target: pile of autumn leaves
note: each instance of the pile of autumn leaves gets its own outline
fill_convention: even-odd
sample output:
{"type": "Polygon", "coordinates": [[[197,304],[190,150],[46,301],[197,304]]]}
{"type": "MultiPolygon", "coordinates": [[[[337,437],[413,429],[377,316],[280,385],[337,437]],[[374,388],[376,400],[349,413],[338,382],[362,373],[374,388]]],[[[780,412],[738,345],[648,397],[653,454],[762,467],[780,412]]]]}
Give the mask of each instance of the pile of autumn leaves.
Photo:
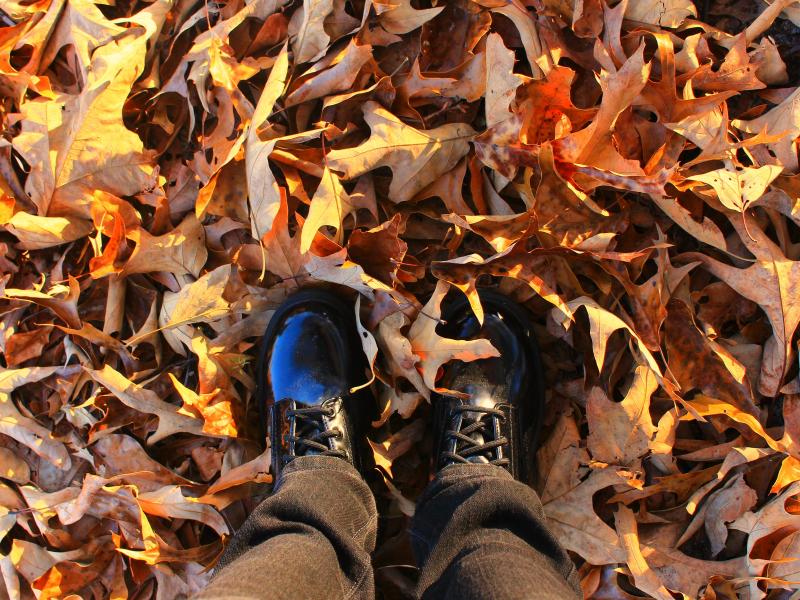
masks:
{"type": "Polygon", "coordinates": [[[636,588],[651,597],[784,597],[800,583],[800,394],[796,331],[800,318],[800,191],[797,154],[800,100],[775,44],[764,33],[777,18],[799,19],[792,1],[775,0],[747,30],[731,34],[701,23],[690,1],[453,0],[443,3],[371,0],[231,0],[222,4],[171,0],[95,3],[88,0],[4,1],[0,37],[0,585],[1,597],[181,597],[202,588],[226,538],[269,487],[269,455],[254,425],[254,348],[275,307],[301,285],[332,285],[358,298],[359,324],[372,369],[364,378],[380,404],[371,445],[386,484],[375,488],[394,536],[382,541],[377,554],[387,596],[400,598],[408,587],[403,525],[425,480],[429,448],[428,408],[440,364],[494,355],[488,341],[460,342],[441,338],[435,331],[445,293],[465,294],[481,316],[476,285],[494,285],[529,308],[546,358],[548,409],[537,486],[554,532],[578,563],[586,596],[629,598],[636,588]]]}

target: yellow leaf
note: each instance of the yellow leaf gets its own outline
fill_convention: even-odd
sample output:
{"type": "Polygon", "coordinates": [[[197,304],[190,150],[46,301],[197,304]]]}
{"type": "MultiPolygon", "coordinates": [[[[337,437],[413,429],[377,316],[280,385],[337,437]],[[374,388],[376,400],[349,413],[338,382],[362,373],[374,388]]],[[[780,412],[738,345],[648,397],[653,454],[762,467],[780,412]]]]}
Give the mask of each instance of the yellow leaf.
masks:
{"type": "Polygon", "coordinates": [[[347,193],[342,186],[337,176],[326,166],[319,185],[312,199],[308,215],[301,233],[300,252],[304,254],[310,249],[315,235],[320,228],[326,226],[331,227],[338,232],[334,241],[341,243],[342,236],[341,232],[343,220],[354,208],[347,193]]]}
{"type": "Polygon", "coordinates": [[[328,168],[343,172],[346,179],[352,179],[381,166],[389,166],[393,172],[393,178],[389,190],[389,199],[395,202],[406,202],[441,175],[452,169],[469,150],[469,142],[475,133],[471,127],[463,123],[448,124],[429,130],[419,130],[405,124],[374,101],[367,101],[363,107],[364,118],[371,130],[370,138],[357,147],[330,151],[327,156],[328,168]]]}
{"type": "Polygon", "coordinates": [[[4,226],[7,230],[18,238],[20,248],[28,250],[36,250],[61,245],[87,236],[93,229],[91,221],[73,218],[35,216],[25,212],[16,212],[4,226]]]}
{"type": "Polygon", "coordinates": [[[746,167],[735,170],[724,168],[719,169],[702,174],[688,177],[688,179],[706,183],[714,189],[720,202],[728,209],[741,212],[745,211],[749,205],[759,199],[765,192],[769,186],[782,172],[782,168],[774,165],[767,165],[762,167],[746,167]]]}
{"type": "Polygon", "coordinates": [[[676,28],[688,17],[696,17],[698,13],[692,0],[631,0],[627,3],[624,15],[626,19],[663,27],[676,28]]]}
{"type": "Polygon", "coordinates": [[[420,357],[420,368],[425,385],[432,390],[436,390],[436,377],[440,366],[452,360],[460,360],[466,362],[487,358],[500,356],[498,351],[488,339],[458,340],[441,337],[435,331],[439,323],[441,312],[441,303],[448,290],[449,284],[439,281],[435,290],[429,301],[423,308],[410,328],[408,336],[413,353],[420,357]]]}

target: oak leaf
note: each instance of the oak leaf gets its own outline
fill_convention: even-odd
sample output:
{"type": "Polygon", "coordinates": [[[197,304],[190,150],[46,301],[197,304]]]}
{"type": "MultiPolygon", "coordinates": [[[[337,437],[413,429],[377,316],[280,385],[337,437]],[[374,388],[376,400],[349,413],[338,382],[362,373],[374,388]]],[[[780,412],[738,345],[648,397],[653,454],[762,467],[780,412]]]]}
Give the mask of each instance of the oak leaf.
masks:
{"type": "Polygon", "coordinates": [[[89,217],[89,202],[95,190],[101,189],[119,196],[129,196],[151,188],[154,184],[153,155],[145,150],[140,137],[125,127],[122,118],[123,105],[134,81],[141,75],[148,36],[139,28],[133,28],[129,33],[94,50],[85,88],[79,95],[63,95],[54,100],[41,99],[27,104],[29,110],[21,115],[20,124],[23,133],[14,140],[13,145],[29,163],[39,165],[39,183],[34,177],[30,191],[41,215],[89,217]]]}
{"type": "Polygon", "coordinates": [[[448,290],[449,284],[440,281],[430,299],[412,324],[408,334],[412,352],[420,358],[420,370],[425,384],[429,389],[437,391],[436,378],[440,367],[452,360],[460,360],[466,362],[487,358],[499,356],[498,350],[487,339],[463,340],[454,340],[440,336],[436,332],[441,313],[441,303],[448,290]]]}
{"type": "Polygon", "coordinates": [[[405,124],[389,112],[373,101],[368,101],[363,106],[364,118],[371,130],[370,138],[355,148],[333,150],[327,154],[327,167],[344,173],[345,178],[352,179],[381,166],[387,166],[392,169],[393,177],[389,190],[389,199],[396,203],[411,200],[417,192],[454,167],[469,150],[469,141],[475,133],[469,125],[458,123],[445,125],[429,130],[419,130],[405,124]]]}
{"type": "Polygon", "coordinates": [[[486,85],[485,104],[486,126],[490,128],[511,115],[511,105],[515,98],[516,90],[523,82],[522,78],[513,72],[515,60],[513,51],[506,48],[500,35],[494,33],[487,35],[486,58],[486,85]]]}
{"type": "Polygon", "coordinates": [[[223,294],[230,276],[230,269],[229,265],[223,265],[204,275],[197,280],[183,287],[174,297],[174,302],[169,311],[162,312],[161,327],[166,328],[179,327],[190,323],[209,322],[226,317],[229,313],[229,302],[224,299],[223,294]]]}
{"type": "Polygon", "coordinates": [[[647,366],[639,365],[634,372],[632,382],[622,401],[618,403],[610,400],[600,388],[592,388],[588,394],[586,411],[589,427],[588,448],[595,460],[616,465],[631,466],[649,450],[651,442],[656,431],[650,415],[650,397],[658,387],[656,376],[647,366]]]}
{"type": "Polygon", "coordinates": [[[615,513],[615,523],[620,539],[620,543],[625,551],[627,564],[632,576],[635,585],[651,597],[661,600],[669,600],[673,597],[649,566],[640,547],[638,529],[634,513],[625,506],[620,506],[615,513]]]}
{"type": "Polygon", "coordinates": [[[304,0],[302,7],[294,13],[290,22],[288,31],[291,39],[295,62],[298,64],[317,60],[326,52],[331,40],[324,28],[325,20],[334,10],[333,0],[304,0]]]}
{"type": "Polygon", "coordinates": [[[772,336],[765,345],[758,387],[764,395],[773,396],[777,393],[789,366],[790,341],[800,322],[800,303],[794,301],[800,293],[800,261],[791,260],[759,227],[746,228],[743,217],[737,216],[731,220],[744,243],[756,258],[753,264],[745,269],[739,269],[703,254],[687,253],[684,258],[701,262],[708,271],[718,277],[741,295],[759,305],[766,313],[772,327],[772,336]]]}
{"type": "Polygon", "coordinates": [[[342,239],[342,225],[344,218],[355,209],[349,196],[342,186],[337,176],[325,166],[320,183],[312,198],[310,208],[300,236],[300,251],[303,255],[310,250],[315,235],[320,228],[328,226],[337,232],[334,241],[340,244],[342,239]]]}
{"type": "Polygon", "coordinates": [[[157,394],[138,385],[133,383],[111,367],[107,365],[100,370],[85,369],[89,376],[105,388],[124,404],[136,411],[156,415],[158,419],[158,425],[156,430],[148,439],[149,445],[176,433],[192,433],[196,435],[202,435],[202,425],[199,419],[192,418],[178,413],[174,406],[160,399],[157,394]]]}
{"type": "Polygon", "coordinates": [[[371,0],[377,14],[382,27],[387,31],[394,34],[403,34],[408,33],[418,28],[438,15],[445,7],[437,7],[418,10],[411,6],[411,0],[394,0],[390,2],[386,0],[371,0]]]}
{"type": "Polygon", "coordinates": [[[731,210],[742,212],[748,209],[751,204],[761,198],[773,181],[781,174],[782,168],[774,165],[766,165],[762,167],[746,167],[734,170],[723,168],[688,177],[688,179],[705,183],[712,187],[722,205],[731,210]]]}
{"type": "Polygon", "coordinates": [[[677,27],[688,17],[697,17],[697,12],[694,3],[689,0],[638,0],[627,2],[625,10],[625,18],[635,21],[672,28],[677,27]]]}
{"type": "Polygon", "coordinates": [[[261,129],[266,125],[275,103],[284,90],[289,65],[287,49],[284,47],[275,62],[253,113],[245,144],[245,156],[247,184],[250,208],[251,234],[258,241],[271,230],[278,211],[281,197],[277,183],[269,165],[269,156],[274,148],[276,140],[261,140],[261,129]]]}
{"type": "Polygon", "coordinates": [[[138,273],[150,273],[162,271],[177,275],[188,274],[198,276],[208,257],[203,227],[194,215],[190,213],[175,229],[161,236],[154,236],[141,228],[130,233],[128,237],[135,242],[136,246],[122,269],[122,274],[127,275],[138,273]]]}
{"type": "Polygon", "coordinates": [[[630,473],[610,467],[603,469],[593,470],[587,479],[574,488],[544,504],[544,510],[554,533],[565,548],[579,554],[592,564],[620,563],[625,561],[625,553],[619,544],[617,533],[599,518],[592,506],[592,499],[595,493],[605,488],[615,485],[627,485],[630,480],[630,473]]]}
{"type": "Polygon", "coordinates": [[[3,227],[19,239],[18,247],[27,250],[43,249],[68,243],[87,236],[92,230],[91,222],[75,218],[37,216],[24,212],[16,212],[3,227]]]}

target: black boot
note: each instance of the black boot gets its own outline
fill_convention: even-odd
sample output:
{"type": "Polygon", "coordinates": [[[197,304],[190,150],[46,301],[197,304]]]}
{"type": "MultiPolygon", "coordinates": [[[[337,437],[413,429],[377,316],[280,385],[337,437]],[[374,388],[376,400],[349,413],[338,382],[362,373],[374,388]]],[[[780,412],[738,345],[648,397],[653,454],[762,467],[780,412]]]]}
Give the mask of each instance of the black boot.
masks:
{"type": "Polygon", "coordinates": [[[516,479],[532,485],[534,478],[534,461],[544,406],[544,382],[541,360],[527,311],[504,296],[488,290],[482,290],[480,296],[485,315],[482,328],[463,295],[449,305],[442,316],[445,323],[436,328],[439,334],[454,339],[474,339],[480,337],[489,339],[500,353],[499,357],[467,362],[453,361],[445,365],[442,377],[437,383],[439,387],[467,394],[465,398],[441,395],[435,398],[435,433],[437,441],[436,468],[462,463],[491,463],[507,469],[516,479]]]}
{"type": "Polygon", "coordinates": [[[330,291],[315,288],[298,292],[283,303],[272,317],[262,342],[258,370],[258,401],[260,406],[262,433],[268,428],[272,451],[272,472],[276,481],[285,465],[297,456],[322,455],[338,457],[352,464],[363,473],[364,468],[362,446],[369,405],[350,393],[350,389],[365,382],[365,359],[356,329],[354,306],[330,291]]]}

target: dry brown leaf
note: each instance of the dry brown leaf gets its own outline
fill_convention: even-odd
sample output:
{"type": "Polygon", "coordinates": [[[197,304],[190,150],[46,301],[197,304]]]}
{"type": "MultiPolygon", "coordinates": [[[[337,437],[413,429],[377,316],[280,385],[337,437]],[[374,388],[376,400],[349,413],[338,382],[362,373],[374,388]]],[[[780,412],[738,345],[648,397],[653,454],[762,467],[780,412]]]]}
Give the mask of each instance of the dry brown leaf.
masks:
{"type": "Polygon", "coordinates": [[[430,399],[430,392],[416,366],[422,358],[415,353],[409,340],[401,331],[410,324],[409,318],[402,312],[394,312],[380,321],[377,328],[376,339],[387,360],[389,372],[395,377],[404,377],[421,394],[427,399],[430,399]]]}
{"type": "Polygon", "coordinates": [[[581,437],[574,416],[568,413],[562,413],[552,428],[549,438],[542,444],[537,453],[537,464],[541,489],[541,500],[545,504],[552,500],[561,496],[580,484],[582,478],[586,473],[586,466],[590,463],[590,459],[586,449],[581,447],[581,437]]]}
{"type": "Polygon", "coordinates": [[[16,212],[4,226],[11,233],[19,240],[18,246],[22,249],[29,250],[43,249],[68,243],[86,236],[92,231],[92,224],[88,221],[73,218],[36,216],[25,212],[16,212]]]}
{"type": "Polygon", "coordinates": [[[32,331],[23,333],[16,333],[10,336],[6,341],[5,356],[8,367],[16,367],[33,358],[40,356],[44,348],[49,342],[52,327],[42,326],[32,331]]]}
{"type": "Polygon", "coordinates": [[[770,578],[779,580],[786,583],[778,583],[774,586],[786,589],[797,589],[800,584],[800,566],[798,562],[800,555],[800,531],[796,531],[785,537],[776,545],[770,558],[773,563],[769,566],[767,571],[770,578]]]}
{"type": "Polygon", "coordinates": [[[669,358],[670,372],[681,387],[685,389],[698,389],[707,395],[729,403],[750,414],[758,414],[748,376],[743,366],[723,348],[716,344],[697,327],[690,309],[685,303],[673,300],[667,305],[668,315],[664,327],[665,348],[669,358]]]}
{"type": "Polygon", "coordinates": [[[14,403],[10,394],[18,387],[27,383],[36,382],[66,370],[57,367],[41,368],[34,367],[25,369],[7,369],[0,374],[0,433],[8,436],[27,446],[36,454],[47,460],[60,469],[65,470],[71,467],[71,459],[66,447],[62,442],[55,439],[50,431],[33,419],[23,415],[14,403]]]}
{"type": "MultiPolygon", "coordinates": [[[[764,561],[751,556],[753,548],[759,541],[783,529],[795,529],[800,511],[795,503],[791,503],[800,491],[800,482],[795,482],[784,490],[780,495],[771,499],[756,512],[749,511],[730,524],[730,528],[748,533],[747,542],[747,552],[745,556],[749,569],[748,575],[754,575],[761,572],[764,561]]],[[[754,581],[750,588],[754,587],[754,581]]]]}
{"type": "Polygon", "coordinates": [[[137,497],[137,501],[142,510],[148,514],[167,518],[188,519],[202,522],[212,528],[221,536],[229,534],[229,529],[221,515],[208,505],[203,503],[198,499],[184,496],[181,490],[181,486],[175,485],[171,486],[165,486],[155,491],[139,493],[137,497]]]}
{"type": "Polygon", "coordinates": [[[30,469],[27,463],[15,454],[12,450],[5,448],[0,448],[0,473],[3,478],[18,484],[26,484],[30,479],[30,469]]]}
{"type": "Polygon", "coordinates": [[[333,0],[304,0],[302,7],[295,12],[289,24],[289,34],[292,41],[292,50],[297,64],[318,60],[325,52],[331,41],[324,28],[325,19],[333,12],[334,7],[333,0]]]}
{"type": "Polygon", "coordinates": [[[416,194],[443,174],[452,169],[469,150],[469,142],[474,135],[474,130],[465,124],[450,124],[429,130],[419,130],[405,124],[375,102],[369,101],[363,105],[364,118],[370,128],[371,134],[368,140],[353,148],[332,150],[327,156],[327,167],[344,173],[346,179],[352,179],[381,166],[392,168],[393,176],[388,198],[394,202],[404,202],[413,198],[416,194]]]}
{"type": "Polygon", "coordinates": [[[317,231],[322,227],[330,227],[337,232],[334,241],[340,244],[342,239],[342,223],[345,217],[355,209],[347,193],[342,186],[337,176],[325,166],[318,188],[312,198],[308,214],[301,233],[300,246],[300,252],[304,254],[310,249],[317,231]]]}
{"type": "Polygon", "coordinates": [[[487,36],[486,57],[486,96],[485,105],[486,127],[491,128],[511,116],[511,105],[515,98],[516,90],[523,82],[521,77],[513,73],[514,63],[514,53],[505,47],[500,35],[492,33],[487,36]]]}
{"type": "Polygon", "coordinates": [[[743,219],[734,218],[733,223],[745,244],[756,258],[752,265],[744,269],[739,269],[702,254],[688,253],[685,258],[702,262],[706,269],[726,283],[740,294],[758,304],[766,313],[772,325],[773,337],[766,342],[758,385],[760,392],[767,396],[775,396],[789,367],[790,341],[800,322],[800,304],[794,301],[800,294],[797,288],[800,283],[800,261],[792,260],[757,227],[745,228],[743,219]]]}
{"type": "Polygon", "coordinates": [[[393,0],[389,2],[385,0],[372,0],[371,4],[378,15],[381,26],[387,31],[394,34],[403,34],[408,33],[418,28],[438,15],[445,7],[438,7],[419,10],[412,7],[410,0],[393,0]]]}
{"type": "Polygon", "coordinates": [[[727,524],[737,519],[754,506],[758,500],[757,495],[744,481],[743,475],[740,474],[729,482],[726,486],[710,495],[707,501],[708,505],[705,514],[705,530],[711,544],[711,553],[715,556],[724,549],[728,535],[727,524]]]}
{"type": "Polygon", "coordinates": [[[793,93],[777,106],[759,117],[748,121],[742,120],[733,120],[733,126],[746,133],[756,134],[763,133],[780,137],[778,141],[767,144],[774,153],[780,166],[793,172],[798,169],[798,161],[796,151],[793,151],[793,141],[800,133],[800,89],[796,89],[793,93]]]}
{"type": "Polygon", "coordinates": [[[123,105],[134,82],[141,73],[149,33],[135,27],[118,40],[106,43],[93,51],[85,88],[78,95],[63,95],[54,100],[40,98],[38,103],[28,104],[29,112],[23,114],[21,120],[24,136],[15,140],[15,147],[30,164],[40,165],[43,184],[31,191],[41,214],[50,216],[75,215],[89,218],[88,201],[95,190],[101,189],[119,196],[133,195],[154,186],[153,159],[138,136],[125,127],[122,120],[123,105]]]}
{"type": "Polygon", "coordinates": [[[634,372],[632,382],[622,402],[612,402],[600,388],[593,388],[588,392],[586,410],[589,427],[588,448],[595,460],[611,464],[626,466],[633,466],[637,460],[646,454],[656,431],[650,415],[650,397],[658,387],[657,377],[647,366],[639,365],[634,372]]]}
{"type": "Polygon", "coordinates": [[[160,399],[157,394],[133,383],[112,368],[106,365],[100,370],[85,369],[87,373],[98,383],[108,390],[125,405],[140,412],[156,415],[158,419],[158,425],[156,431],[148,439],[148,444],[152,444],[173,434],[183,432],[198,435],[202,434],[202,425],[199,420],[178,413],[173,406],[160,399]]]}
{"type": "Polygon", "coordinates": [[[348,90],[353,84],[361,69],[372,57],[372,47],[368,45],[358,45],[355,39],[332,60],[330,65],[321,66],[320,69],[314,68],[304,75],[305,79],[286,97],[285,106],[291,106],[301,104],[307,101],[325,97],[331,94],[348,90]]]}
{"type": "Polygon", "coordinates": [[[694,3],[689,0],[644,0],[640,1],[628,1],[624,12],[625,18],[644,23],[669,27],[678,27],[687,17],[697,17],[697,12],[694,3]]]}
{"type": "Polygon", "coordinates": [[[255,483],[269,483],[272,479],[269,473],[271,452],[269,448],[266,451],[254,459],[248,462],[233,468],[223,475],[208,489],[207,493],[210,495],[216,494],[232,487],[252,482],[255,483]]]}
{"type": "Polygon", "coordinates": [[[734,211],[744,212],[754,202],[761,198],[772,182],[781,174],[782,168],[777,166],[767,165],[759,168],[752,167],[739,170],[731,170],[724,168],[689,177],[689,179],[706,183],[714,189],[720,202],[727,208],[734,211]]]}
{"type": "Polygon", "coordinates": [[[245,154],[247,182],[250,210],[252,236],[258,241],[271,230],[273,222],[277,215],[281,198],[278,186],[269,165],[269,156],[274,148],[276,140],[261,140],[261,131],[266,125],[278,97],[283,93],[289,64],[287,51],[284,46],[273,67],[255,108],[245,144],[245,154]]]}
{"type": "Polygon", "coordinates": [[[544,504],[544,510],[554,534],[565,548],[579,554],[592,564],[620,563],[625,561],[625,553],[619,544],[617,533],[597,516],[592,506],[592,497],[600,490],[614,485],[627,483],[629,474],[610,467],[605,469],[593,470],[586,480],[566,493],[544,504]]]}
{"type": "Polygon", "coordinates": [[[663,600],[669,600],[673,597],[646,562],[639,545],[639,535],[634,513],[625,506],[620,506],[615,513],[615,523],[620,539],[620,543],[626,552],[626,562],[631,573],[635,585],[651,597],[663,600]]]}
{"type": "Polygon", "coordinates": [[[228,283],[231,268],[227,265],[223,265],[204,275],[192,283],[185,286],[175,295],[169,311],[161,312],[160,326],[165,329],[201,322],[206,323],[223,318],[229,315],[230,303],[223,298],[223,293],[228,283]]]}
{"type": "Polygon", "coordinates": [[[163,271],[177,275],[186,274],[198,276],[208,257],[203,227],[194,215],[190,213],[175,229],[161,236],[152,236],[143,228],[130,233],[130,237],[137,245],[123,268],[123,274],[148,273],[163,271]]]}
{"type": "Polygon", "coordinates": [[[112,433],[103,436],[93,444],[92,451],[98,463],[98,474],[108,478],[115,477],[127,484],[135,485],[138,489],[145,492],[154,490],[170,484],[189,484],[187,480],[168,469],[155,460],[149,457],[145,451],[134,438],[124,434],[112,433]]]}

